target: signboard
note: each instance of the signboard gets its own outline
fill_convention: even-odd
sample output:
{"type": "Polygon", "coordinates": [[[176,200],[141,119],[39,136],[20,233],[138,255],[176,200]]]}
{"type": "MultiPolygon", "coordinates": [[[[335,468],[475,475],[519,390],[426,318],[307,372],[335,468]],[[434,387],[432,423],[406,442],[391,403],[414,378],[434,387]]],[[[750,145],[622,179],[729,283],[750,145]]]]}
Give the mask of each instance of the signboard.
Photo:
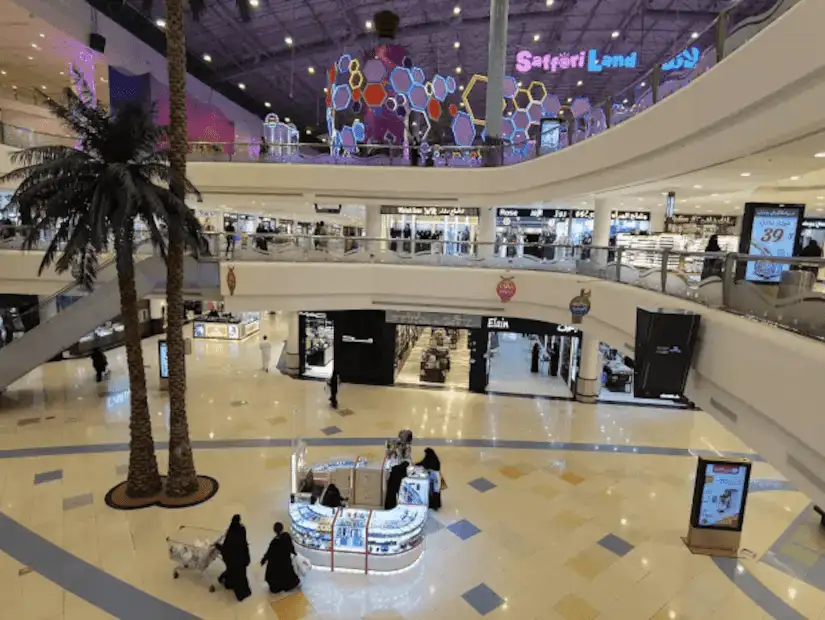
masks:
{"type": "Polygon", "coordinates": [[[381,214],[440,217],[442,216],[453,217],[479,217],[479,208],[445,207],[430,207],[396,206],[381,206],[381,214]]]}
{"type": "Polygon", "coordinates": [[[802,221],[802,228],[810,230],[816,230],[825,229],[825,219],[813,218],[807,218],[802,221]]]}
{"type": "Polygon", "coordinates": [[[730,227],[735,227],[737,222],[737,216],[718,215],[682,214],[670,215],[672,224],[691,224],[700,226],[705,225],[712,225],[730,227]]]}
{"type": "Polygon", "coordinates": [[[166,340],[158,340],[159,374],[160,380],[168,380],[169,375],[168,362],[168,349],[166,340]]]}
{"type": "Polygon", "coordinates": [[[316,203],[315,205],[315,212],[318,214],[339,214],[342,209],[342,205],[320,205],[316,203]]]}
{"type": "MultiPolygon", "coordinates": [[[[765,203],[746,203],[742,232],[740,239],[739,252],[743,254],[758,255],[768,257],[791,257],[795,254],[801,230],[804,211],[804,205],[800,204],[793,205],[765,203]]],[[[790,269],[790,265],[758,260],[747,262],[744,271],[745,280],[757,283],[778,283],[783,272],[790,269]]]]}
{"type": "Polygon", "coordinates": [[[445,327],[471,329],[476,329],[481,327],[482,321],[480,316],[430,312],[402,311],[398,311],[386,310],[385,322],[393,324],[445,327]]]}
{"type": "MultiPolygon", "coordinates": [[[[599,73],[607,69],[636,69],[638,62],[638,54],[635,50],[627,54],[610,54],[602,55],[599,50],[592,48],[588,50],[569,51],[557,53],[535,54],[528,50],[519,50],[516,55],[515,70],[520,73],[526,73],[538,68],[553,73],[573,69],[584,69],[592,73],[599,73]]],[[[676,56],[661,66],[663,71],[672,71],[695,68],[700,60],[701,54],[701,49],[695,46],[681,52],[676,56]]]]}
{"type": "Polygon", "coordinates": [[[675,214],[676,194],[672,191],[668,192],[666,202],[666,218],[673,218],[675,214]]]}
{"type": "MultiPolygon", "coordinates": [[[[519,208],[499,208],[497,211],[497,217],[521,218],[522,217],[554,219],[567,219],[572,215],[573,219],[594,219],[595,214],[594,210],[582,209],[573,210],[563,209],[519,208]]],[[[611,219],[615,220],[650,221],[650,213],[645,211],[621,211],[615,210],[611,212],[611,219]]]]}
{"type": "Polygon", "coordinates": [[[514,317],[505,317],[496,316],[492,317],[484,317],[483,326],[489,331],[540,335],[581,337],[581,331],[572,326],[568,325],[564,325],[514,317]]]}
{"type": "Polygon", "coordinates": [[[697,468],[691,517],[691,526],[700,529],[711,529],[741,532],[743,524],[751,467],[751,463],[745,460],[711,459],[699,458],[697,468]]]}
{"type": "Polygon", "coordinates": [[[540,129],[539,140],[537,140],[538,154],[540,156],[558,151],[560,147],[561,121],[553,116],[546,118],[542,118],[540,122],[540,129]]]}

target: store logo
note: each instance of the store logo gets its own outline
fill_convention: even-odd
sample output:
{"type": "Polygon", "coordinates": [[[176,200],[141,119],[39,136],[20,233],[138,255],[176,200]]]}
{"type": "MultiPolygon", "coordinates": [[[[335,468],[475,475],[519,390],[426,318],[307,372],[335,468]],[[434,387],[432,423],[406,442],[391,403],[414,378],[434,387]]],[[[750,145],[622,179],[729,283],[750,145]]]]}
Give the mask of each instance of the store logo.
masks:
{"type": "Polygon", "coordinates": [[[352,336],[346,335],[342,335],[342,342],[347,343],[373,344],[374,342],[373,338],[360,339],[352,336]]]}
{"type": "Polygon", "coordinates": [[[509,330],[510,326],[508,321],[504,319],[496,318],[489,318],[487,325],[488,329],[498,329],[509,330]]]}
{"type": "Polygon", "coordinates": [[[681,52],[675,57],[661,66],[664,71],[670,71],[682,69],[692,69],[696,67],[700,59],[700,49],[694,46],[681,52]]]}
{"type": "Polygon", "coordinates": [[[558,325],[556,329],[556,332],[560,334],[572,333],[578,331],[577,329],[571,326],[567,325],[558,325]]]}
{"type": "Polygon", "coordinates": [[[498,213],[500,217],[518,217],[519,211],[516,209],[499,209],[498,213]]]}
{"type": "Polygon", "coordinates": [[[572,323],[576,324],[580,324],[584,316],[588,314],[591,308],[590,298],[591,292],[581,288],[580,294],[571,300],[569,306],[571,313],[572,323]]]}
{"type": "Polygon", "coordinates": [[[514,281],[514,277],[509,277],[501,276],[501,280],[496,287],[496,292],[501,301],[505,303],[509,302],[515,295],[517,290],[516,285],[514,281]]]}

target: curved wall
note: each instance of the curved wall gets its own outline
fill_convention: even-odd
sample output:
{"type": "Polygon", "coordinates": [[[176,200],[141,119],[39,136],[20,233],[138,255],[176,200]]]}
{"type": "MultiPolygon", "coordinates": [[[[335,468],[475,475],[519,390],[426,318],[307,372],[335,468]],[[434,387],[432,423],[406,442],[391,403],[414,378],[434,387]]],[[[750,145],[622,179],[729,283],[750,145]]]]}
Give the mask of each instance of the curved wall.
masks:
{"type": "Polygon", "coordinates": [[[418,169],[298,164],[216,163],[193,163],[188,166],[191,178],[204,193],[261,193],[323,201],[362,202],[494,205],[532,202],[592,193],[670,177],[749,155],[820,129],[825,123],[825,108],[821,105],[825,92],[825,37],[821,37],[821,24],[825,22],[825,1],[804,0],[707,73],[649,110],[604,133],[552,155],[510,167],[493,169],[418,169]]]}
{"type": "Polygon", "coordinates": [[[583,288],[591,290],[592,310],[580,325],[586,334],[633,354],[636,311],[638,307],[684,308],[702,315],[698,345],[687,391],[688,397],[728,427],[820,504],[825,503],[825,451],[825,417],[819,415],[822,375],[825,365],[825,348],[819,342],[748,319],[628,285],[571,274],[487,269],[362,264],[260,263],[221,264],[221,287],[228,311],[261,310],[410,309],[519,317],[559,323],[570,323],[569,302],[583,288]],[[509,303],[501,303],[495,289],[502,276],[513,277],[518,291],[509,303]],[[236,286],[232,295],[227,287],[228,267],[234,270],[236,286]]]}

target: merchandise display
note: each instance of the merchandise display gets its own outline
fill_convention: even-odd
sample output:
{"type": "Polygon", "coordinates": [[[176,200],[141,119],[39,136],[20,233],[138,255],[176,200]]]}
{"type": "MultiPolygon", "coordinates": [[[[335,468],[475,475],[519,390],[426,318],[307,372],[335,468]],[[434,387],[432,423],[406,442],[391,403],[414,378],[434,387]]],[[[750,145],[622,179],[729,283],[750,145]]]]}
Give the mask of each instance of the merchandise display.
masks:
{"type": "Polygon", "coordinates": [[[381,210],[382,216],[382,229],[387,231],[387,236],[390,240],[388,248],[392,251],[407,253],[441,253],[454,255],[470,253],[477,239],[478,219],[479,212],[478,208],[394,207],[383,206],[381,210]],[[431,241],[442,242],[437,244],[427,243],[431,241]]]}
{"type": "Polygon", "coordinates": [[[260,313],[254,312],[246,312],[236,316],[230,313],[222,315],[215,311],[207,315],[196,318],[193,323],[193,338],[200,339],[242,340],[260,331],[260,313]]]}
{"type": "Polygon", "coordinates": [[[431,338],[429,344],[421,354],[420,365],[420,380],[437,383],[444,383],[450,368],[450,349],[454,348],[458,338],[457,330],[437,328],[431,330],[431,338]]]}
{"type": "MultiPolygon", "coordinates": [[[[704,252],[708,242],[708,237],[698,237],[679,234],[665,234],[641,236],[626,234],[618,234],[616,243],[619,247],[626,248],[622,254],[622,264],[630,265],[640,270],[661,268],[662,250],[669,250],[680,252],[704,252]]],[[[691,279],[700,277],[703,266],[703,259],[699,257],[686,257],[674,254],[668,257],[667,270],[684,272],[691,279]]],[[[723,252],[734,252],[738,250],[739,238],[732,235],[718,235],[718,242],[723,252]]]]}
{"type": "Polygon", "coordinates": [[[604,343],[600,343],[600,351],[603,361],[602,384],[604,388],[612,392],[632,392],[634,370],[626,363],[624,358],[617,350],[613,349],[604,343]]]}
{"type": "Polygon", "coordinates": [[[404,365],[410,352],[415,345],[422,333],[424,329],[423,327],[408,325],[397,325],[396,330],[394,368],[395,377],[396,377],[404,365]]]}
{"type": "Polygon", "coordinates": [[[305,366],[323,368],[332,363],[334,355],[334,323],[327,318],[326,314],[316,312],[314,313],[303,313],[305,366]]]}

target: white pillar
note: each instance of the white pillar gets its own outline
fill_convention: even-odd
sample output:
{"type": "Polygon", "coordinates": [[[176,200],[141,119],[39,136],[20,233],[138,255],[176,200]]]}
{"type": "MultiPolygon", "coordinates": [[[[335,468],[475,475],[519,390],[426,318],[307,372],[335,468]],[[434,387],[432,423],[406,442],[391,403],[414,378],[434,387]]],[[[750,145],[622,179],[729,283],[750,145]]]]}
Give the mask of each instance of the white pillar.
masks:
{"type": "Polygon", "coordinates": [[[150,319],[160,319],[164,317],[164,309],[166,305],[165,299],[159,298],[149,298],[149,305],[150,319]]]}
{"type": "Polygon", "coordinates": [[[58,314],[57,301],[57,297],[45,296],[41,296],[39,302],[40,302],[39,311],[39,319],[41,324],[46,322],[58,314]]]}
{"type": "Polygon", "coordinates": [[[478,242],[477,256],[481,258],[491,258],[494,254],[494,244],[496,236],[496,217],[495,215],[496,211],[495,207],[481,207],[479,210],[479,220],[477,232],[477,244],[478,242]]]}
{"type": "MultiPolygon", "coordinates": [[[[379,206],[373,206],[367,205],[365,208],[365,230],[367,239],[384,239],[386,236],[386,231],[383,230],[382,222],[383,218],[379,206]]],[[[380,251],[383,247],[382,242],[367,241],[367,249],[371,251],[380,251]]]]}
{"type": "Polygon", "coordinates": [[[490,0],[490,22],[488,52],[488,81],[486,91],[486,103],[485,112],[487,141],[492,145],[498,144],[501,138],[502,116],[501,108],[503,97],[503,85],[507,48],[508,20],[509,0],[490,0]]]}
{"type": "Polygon", "coordinates": [[[657,234],[665,232],[666,213],[664,208],[658,209],[659,208],[651,210],[650,215],[650,228],[649,230],[650,234],[657,234]]]}
{"type": "Polygon", "coordinates": [[[592,336],[584,334],[581,343],[581,355],[576,388],[575,399],[580,402],[593,403],[598,399],[601,387],[602,364],[599,349],[599,340],[592,336]]]}
{"type": "MultiPolygon", "coordinates": [[[[612,219],[611,216],[611,209],[606,200],[602,198],[596,198],[594,205],[594,214],[592,246],[608,246],[610,241],[610,235],[612,219]]],[[[606,251],[593,251],[590,259],[597,262],[601,265],[606,265],[608,256],[606,251]]]]}
{"type": "Polygon", "coordinates": [[[299,332],[299,319],[298,312],[294,311],[283,311],[283,320],[287,322],[288,329],[288,333],[284,352],[285,366],[284,373],[291,375],[297,375],[300,370],[300,364],[299,343],[301,335],[299,332]]]}

